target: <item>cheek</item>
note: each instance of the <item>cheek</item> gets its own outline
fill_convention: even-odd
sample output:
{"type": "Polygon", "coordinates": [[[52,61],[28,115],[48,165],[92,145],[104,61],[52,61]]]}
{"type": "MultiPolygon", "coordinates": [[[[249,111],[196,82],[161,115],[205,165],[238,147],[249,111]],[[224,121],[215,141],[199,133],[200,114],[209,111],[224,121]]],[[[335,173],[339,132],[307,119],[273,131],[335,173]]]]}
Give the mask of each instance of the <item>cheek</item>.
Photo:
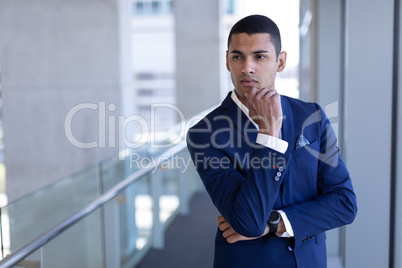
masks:
{"type": "Polygon", "coordinates": [[[237,71],[236,68],[233,68],[233,65],[230,69],[230,75],[233,81],[237,80],[237,79],[239,76],[237,71]]]}
{"type": "Polygon", "coordinates": [[[266,87],[269,87],[273,85],[275,81],[276,76],[276,72],[269,72],[268,74],[267,72],[264,78],[264,82],[266,87]]]}
{"type": "Polygon", "coordinates": [[[230,74],[231,80],[234,86],[236,86],[236,79],[237,81],[236,77],[232,71],[230,74]]]}

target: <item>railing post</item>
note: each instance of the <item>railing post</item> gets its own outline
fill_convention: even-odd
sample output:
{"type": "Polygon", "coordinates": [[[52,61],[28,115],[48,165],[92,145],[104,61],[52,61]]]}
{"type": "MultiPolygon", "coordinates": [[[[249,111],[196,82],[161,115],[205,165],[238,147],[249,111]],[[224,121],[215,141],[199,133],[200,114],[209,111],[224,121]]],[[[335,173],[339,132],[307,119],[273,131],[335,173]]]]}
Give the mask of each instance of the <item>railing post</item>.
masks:
{"type": "Polygon", "coordinates": [[[184,169],[182,170],[177,168],[176,171],[176,176],[178,177],[179,189],[179,201],[180,199],[179,211],[181,215],[188,215],[189,213],[189,197],[190,191],[188,183],[188,173],[184,169]]]}
{"type": "Polygon", "coordinates": [[[120,232],[119,211],[119,207],[118,202],[115,198],[110,201],[104,205],[104,227],[105,249],[105,259],[106,263],[105,268],[116,268],[121,267],[120,252],[120,232]]]}
{"type": "Polygon", "coordinates": [[[131,251],[129,252],[134,252],[136,248],[136,241],[138,237],[137,229],[136,225],[135,212],[136,208],[135,207],[135,188],[133,187],[129,187],[125,189],[126,201],[126,205],[125,209],[126,217],[126,222],[125,226],[127,227],[126,232],[126,238],[127,236],[126,245],[126,250],[131,251]]]}
{"type": "Polygon", "coordinates": [[[161,222],[160,217],[160,199],[161,193],[162,175],[159,169],[158,171],[150,175],[151,182],[152,200],[153,225],[153,247],[156,249],[164,249],[164,228],[161,222]]]}

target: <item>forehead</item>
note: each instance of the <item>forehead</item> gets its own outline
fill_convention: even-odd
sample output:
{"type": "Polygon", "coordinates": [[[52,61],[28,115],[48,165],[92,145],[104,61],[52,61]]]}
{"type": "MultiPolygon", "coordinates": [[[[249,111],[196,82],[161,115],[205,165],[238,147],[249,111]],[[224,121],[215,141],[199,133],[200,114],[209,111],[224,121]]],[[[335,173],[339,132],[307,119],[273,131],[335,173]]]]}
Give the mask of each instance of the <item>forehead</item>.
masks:
{"type": "Polygon", "coordinates": [[[268,33],[262,33],[252,34],[250,35],[246,33],[238,33],[232,35],[231,38],[229,46],[229,52],[233,50],[239,50],[243,51],[252,50],[260,50],[262,49],[270,51],[275,48],[268,33]]]}

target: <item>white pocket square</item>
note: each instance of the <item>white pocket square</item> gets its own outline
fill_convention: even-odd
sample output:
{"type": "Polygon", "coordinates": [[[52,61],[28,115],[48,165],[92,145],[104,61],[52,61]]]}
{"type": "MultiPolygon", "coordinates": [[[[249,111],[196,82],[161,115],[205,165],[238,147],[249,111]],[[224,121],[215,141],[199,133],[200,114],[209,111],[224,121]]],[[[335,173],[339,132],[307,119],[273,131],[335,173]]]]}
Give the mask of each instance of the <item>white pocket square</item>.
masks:
{"type": "Polygon", "coordinates": [[[310,142],[301,134],[298,138],[296,144],[295,149],[298,149],[310,144],[310,142]]]}

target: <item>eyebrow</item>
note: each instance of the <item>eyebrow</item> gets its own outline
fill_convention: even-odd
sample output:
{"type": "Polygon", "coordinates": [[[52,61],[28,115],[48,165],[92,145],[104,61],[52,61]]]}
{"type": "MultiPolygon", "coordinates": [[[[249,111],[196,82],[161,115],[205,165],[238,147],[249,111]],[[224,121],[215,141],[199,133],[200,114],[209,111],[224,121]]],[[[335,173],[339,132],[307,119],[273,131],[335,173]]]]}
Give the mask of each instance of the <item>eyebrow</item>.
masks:
{"type": "MultiPolygon", "coordinates": [[[[270,51],[264,50],[256,50],[258,51],[253,51],[252,54],[268,53],[270,51]]],[[[231,53],[240,54],[241,54],[242,56],[243,52],[236,50],[232,50],[231,53]]]]}

